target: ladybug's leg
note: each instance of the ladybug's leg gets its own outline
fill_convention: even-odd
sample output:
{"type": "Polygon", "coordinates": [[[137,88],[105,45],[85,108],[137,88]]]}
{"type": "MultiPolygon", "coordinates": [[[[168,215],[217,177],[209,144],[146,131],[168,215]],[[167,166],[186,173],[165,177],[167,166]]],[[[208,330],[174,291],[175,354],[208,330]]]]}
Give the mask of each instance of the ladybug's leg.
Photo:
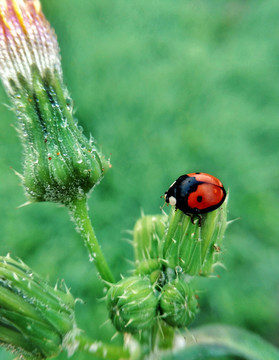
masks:
{"type": "Polygon", "coordinates": [[[193,214],[188,215],[190,216],[192,224],[195,225],[196,222],[195,221],[198,217],[198,226],[201,227],[202,225],[202,216],[199,214],[195,214],[195,215],[193,214]]]}
{"type": "Polygon", "coordinates": [[[195,222],[196,216],[192,214],[189,214],[192,224],[195,225],[195,222]]]}
{"type": "Polygon", "coordinates": [[[164,202],[163,206],[160,206],[160,210],[162,211],[166,204],[167,206],[170,205],[166,202],[164,202]]]}

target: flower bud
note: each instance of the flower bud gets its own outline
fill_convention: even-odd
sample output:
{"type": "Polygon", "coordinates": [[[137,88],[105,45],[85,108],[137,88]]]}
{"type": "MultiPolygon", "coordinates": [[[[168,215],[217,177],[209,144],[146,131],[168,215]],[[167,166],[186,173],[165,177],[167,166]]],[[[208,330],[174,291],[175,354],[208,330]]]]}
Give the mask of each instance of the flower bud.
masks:
{"type": "Polygon", "coordinates": [[[150,281],[147,277],[143,278],[141,277],[133,276],[121,280],[117,284],[113,284],[107,295],[107,306],[111,320],[118,331],[121,332],[137,333],[142,330],[150,328],[155,323],[157,316],[158,297],[156,295],[150,281]]]}
{"type": "Polygon", "coordinates": [[[165,228],[167,220],[167,215],[144,215],[137,221],[135,225],[133,234],[134,238],[134,247],[136,263],[137,273],[144,274],[148,274],[153,271],[160,268],[159,261],[161,257],[160,250],[161,252],[161,243],[165,232],[165,228]]]}
{"type": "Polygon", "coordinates": [[[100,181],[108,164],[96,147],[93,140],[87,140],[73,115],[72,101],[63,82],[58,43],[54,33],[44,17],[38,0],[1,0],[0,5],[0,73],[4,86],[13,103],[13,107],[18,119],[18,131],[24,147],[24,168],[23,183],[27,195],[31,201],[52,201],[67,204],[88,192],[96,184],[100,181]]]}
{"type": "Polygon", "coordinates": [[[162,319],[168,324],[174,327],[185,327],[189,325],[193,320],[197,312],[197,307],[198,305],[197,300],[190,285],[186,283],[183,279],[178,279],[166,284],[163,288],[160,299],[160,310],[162,314],[162,319]]]}
{"type": "Polygon", "coordinates": [[[53,288],[36,274],[21,261],[16,261],[8,257],[0,257],[0,343],[8,348],[16,351],[21,355],[28,355],[36,359],[43,359],[57,355],[61,352],[63,341],[71,332],[75,332],[74,301],[68,290],[65,292],[53,288]]]}
{"type": "Polygon", "coordinates": [[[196,219],[193,224],[190,217],[186,215],[180,210],[173,210],[170,215],[168,231],[164,241],[163,259],[167,266],[173,269],[180,268],[186,273],[190,275],[202,275],[206,276],[211,274],[214,266],[218,263],[218,259],[220,254],[221,246],[227,224],[227,197],[224,203],[217,209],[208,213],[200,215],[202,219],[196,219]]]}

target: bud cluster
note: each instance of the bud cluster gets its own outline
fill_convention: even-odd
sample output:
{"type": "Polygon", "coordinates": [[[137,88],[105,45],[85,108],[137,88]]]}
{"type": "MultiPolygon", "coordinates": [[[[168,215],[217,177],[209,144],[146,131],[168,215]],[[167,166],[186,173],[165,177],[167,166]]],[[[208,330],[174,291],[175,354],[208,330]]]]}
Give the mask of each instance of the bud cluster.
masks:
{"type": "Polygon", "coordinates": [[[133,233],[134,237],[135,262],[136,268],[133,276],[123,279],[119,282],[112,285],[107,295],[107,305],[110,317],[117,330],[121,332],[137,333],[147,329],[161,321],[167,326],[174,328],[187,327],[194,319],[198,311],[198,305],[197,298],[191,281],[194,276],[210,276],[219,261],[221,245],[227,223],[227,200],[216,210],[203,215],[192,222],[191,218],[179,210],[171,210],[169,217],[165,214],[150,216],[143,216],[136,222],[133,233]]]}
{"type": "MultiPolygon", "coordinates": [[[[159,281],[152,283],[152,273],[151,275],[126,277],[117,283],[112,285],[107,295],[107,306],[110,318],[116,329],[120,332],[124,332],[136,334],[144,330],[149,330],[161,319],[167,324],[173,327],[186,327],[192,322],[198,310],[198,306],[196,297],[190,283],[187,283],[183,277],[177,276],[175,280],[166,279],[165,284],[159,285],[159,281]]],[[[159,270],[158,273],[163,274],[159,270]]]]}

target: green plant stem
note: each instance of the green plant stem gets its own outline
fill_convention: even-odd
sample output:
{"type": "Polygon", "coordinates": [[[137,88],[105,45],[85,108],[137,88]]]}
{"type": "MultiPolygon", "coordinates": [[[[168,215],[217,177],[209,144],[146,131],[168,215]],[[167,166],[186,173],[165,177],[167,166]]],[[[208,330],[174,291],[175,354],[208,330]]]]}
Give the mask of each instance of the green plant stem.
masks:
{"type": "Polygon", "coordinates": [[[76,339],[78,343],[78,350],[84,352],[85,352],[93,357],[101,358],[109,360],[129,359],[130,357],[130,353],[128,349],[121,346],[115,346],[106,344],[100,341],[93,341],[84,337],[80,335],[79,334],[76,338],[76,339]]]}
{"type": "Polygon", "coordinates": [[[90,260],[95,262],[98,271],[102,279],[106,282],[105,286],[107,287],[110,285],[107,283],[114,283],[115,281],[110,269],[105,259],[100,246],[97,239],[88,214],[87,201],[87,197],[80,198],[82,199],[77,199],[69,204],[68,207],[73,220],[77,226],[77,230],[83,238],[88,249],[89,255],[90,260]]]}

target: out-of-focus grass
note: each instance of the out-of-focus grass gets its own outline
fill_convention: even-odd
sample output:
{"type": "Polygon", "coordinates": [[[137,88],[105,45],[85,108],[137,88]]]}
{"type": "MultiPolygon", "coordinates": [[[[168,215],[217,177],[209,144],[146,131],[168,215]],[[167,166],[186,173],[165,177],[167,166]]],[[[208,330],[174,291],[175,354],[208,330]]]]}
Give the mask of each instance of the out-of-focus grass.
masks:
{"type": "MultiPolygon", "coordinates": [[[[125,242],[126,230],[132,228],[142,208],[146,213],[158,213],[163,202],[160,197],[172,182],[181,174],[196,171],[212,173],[221,179],[230,192],[229,219],[239,219],[231,225],[226,233],[224,259],[227,270],[219,269],[220,278],[204,279],[199,280],[201,310],[194,325],[216,322],[238,325],[254,331],[278,346],[278,262],[278,217],[279,213],[278,190],[279,185],[277,100],[278,87],[275,81],[277,72],[277,38],[275,29],[278,16],[278,7],[276,1],[176,1],[136,0],[132,1],[84,0],[41,0],[46,14],[56,31],[61,48],[65,79],[76,103],[76,114],[86,134],[92,133],[111,160],[113,167],[90,197],[90,211],[96,232],[115,275],[126,274],[131,267],[125,260],[132,258],[132,248],[125,242]]],[[[101,286],[81,240],[75,232],[65,209],[51,204],[39,204],[16,209],[25,199],[18,180],[9,167],[21,170],[21,149],[16,133],[10,125],[15,123],[12,113],[2,105],[0,109],[0,209],[1,255],[10,252],[19,257],[54,284],[57,278],[65,279],[74,296],[84,299],[85,305],[77,304],[77,323],[94,338],[109,341],[115,331],[109,323],[102,326],[107,317],[101,286]]],[[[0,101],[8,104],[8,98],[0,88],[0,101]]],[[[13,358],[2,350],[0,354],[2,360],[13,358]]],[[[78,354],[72,358],[82,360],[89,358],[78,354]]],[[[58,359],[67,358],[63,353],[58,359]]]]}

